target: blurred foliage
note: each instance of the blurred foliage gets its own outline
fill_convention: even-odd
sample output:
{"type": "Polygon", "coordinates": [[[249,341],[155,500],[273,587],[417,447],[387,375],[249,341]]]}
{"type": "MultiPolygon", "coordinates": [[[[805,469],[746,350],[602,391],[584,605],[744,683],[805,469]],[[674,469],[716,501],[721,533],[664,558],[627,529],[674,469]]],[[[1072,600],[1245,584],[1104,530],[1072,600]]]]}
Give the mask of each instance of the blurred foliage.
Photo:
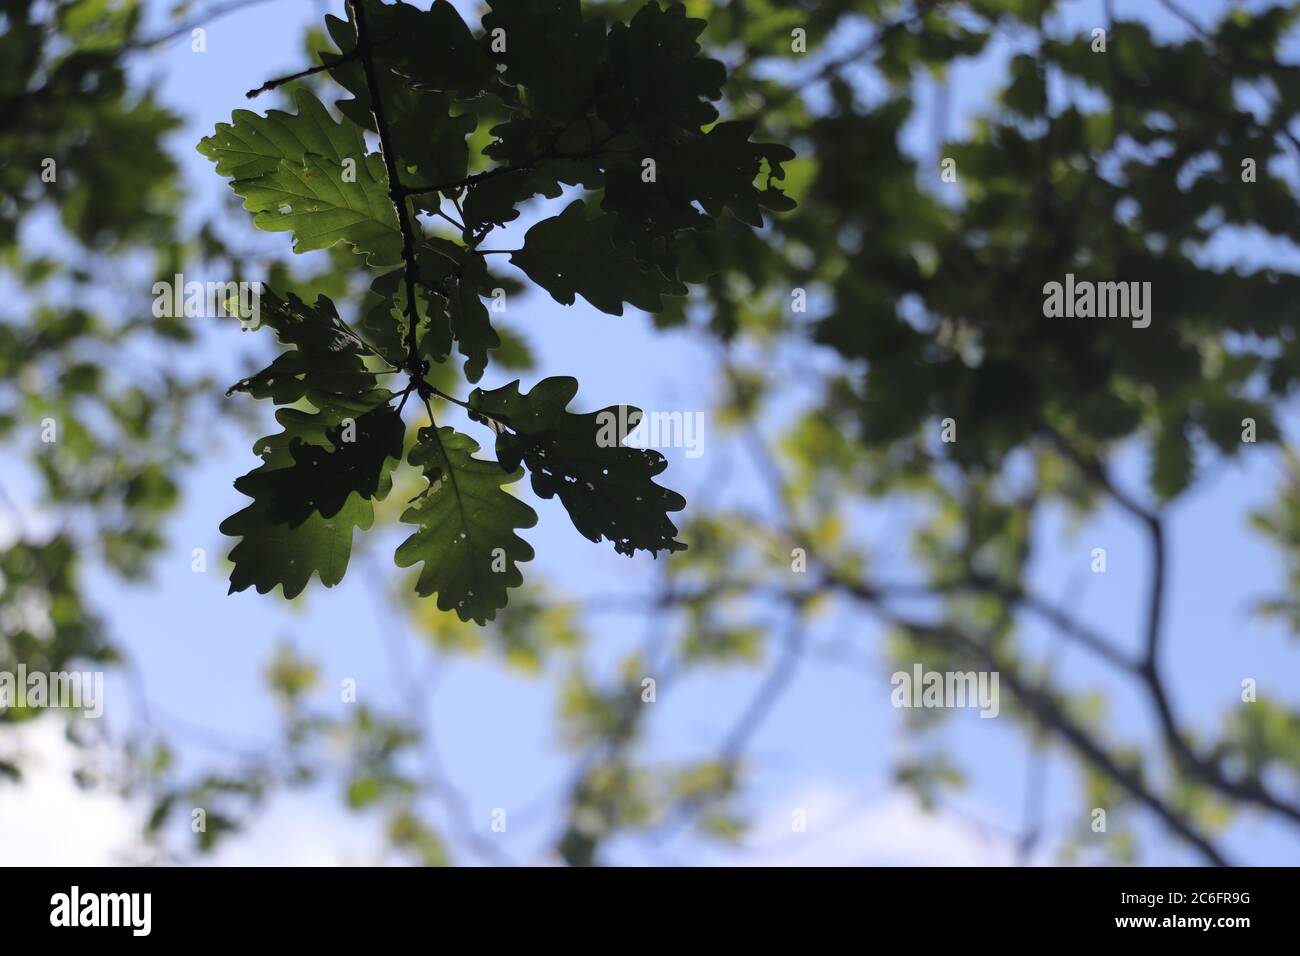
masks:
{"type": "MultiPolygon", "coordinates": [[[[1300,71],[1284,58],[1300,7],[1292,2],[1229,7],[1217,21],[1193,4],[1114,5],[1116,19],[1065,30],[1056,0],[689,0],[685,13],[708,21],[700,43],[728,67],[718,115],[757,123],[756,137],[793,147],[781,186],[797,211],[768,210],[760,230],[728,210],[690,252],[704,290],[664,302],[656,326],[693,332],[718,355],[716,424],[733,439],[714,453],[750,457],[776,508],[762,514],[723,495],[695,497],[679,535],[691,548],[671,557],[654,592],[614,595],[612,607],[650,616],[646,647],[612,657],[595,653],[609,610],[533,580],[481,631],[409,592],[376,585],[379,599],[432,659],[473,654],[554,687],[557,741],[574,759],[540,857],[598,864],[624,836],[654,845],[684,828],[719,841],[741,839],[751,818],[749,745],[800,661],[817,653],[860,666],[884,689],[889,669],[999,670],[1003,715],[1023,730],[1032,769],[1060,756],[1076,767],[1073,804],[1016,836],[1026,853],[1042,840],[1071,862],[1141,862],[1155,823],[1212,862],[1215,840],[1248,808],[1290,827],[1298,819],[1300,712],[1277,696],[1178,711],[1163,685],[1159,616],[1125,635],[1091,633],[1071,591],[1059,606],[1032,592],[1032,568],[1054,516],[1080,523],[1115,505],[1151,540],[1151,567],[1164,560],[1164,516],[1234,458],[1267,456],[1286,465],[1276,499],[1255,507],[1254,526],[1278,550],[1282,581],[1258,606],[1293,634],[1300,629],[1300,480],[1288,442],[1300,357],[1294,321],[1300,275],[1277,266],[1223,262],[1215,244],[1229,236],[1292,252],[1300,227],[1293,120],[1300,109],[1300,71]],[[753,701],[724,738],[700,741],[695,760],[671,764],[658,752],[644,677],[654,675],[657,695],[732,666],[760,681],[753,701]],[[1043,284],[1065,278],[1151,282],[1154,318],[1146,329],[1115,319],[1043,319],[1043,284]],[[953,129],[942,104],[978,61],[998,78],[975,123],[953,129]],[[822,639],[816,622],[833,613],[877,622],[889,636],[880,653],[822,639]],[[1063,642],[1113,668],[1113,678],[1084,687],[1055,661],[1063,642]],[[1151,701],[1156,731],[1119,725],[1110,702],[1133,691],[1151,701]],[[1147,487],[1120,489],[1111,475],[1117,457],[1136,450],[1148,461],[1147,487]],[[888,534],[868,534],[861,515],[882,502],[901,516],[888,534]],[[954,419],[958,441],[942,441],[943,420],[954,419]],[[1035,641],[1029,621],[1053,634],[1035,641]]],[[[123,76],[123,49],[141,34],[133,4],[6,2],[0,44],[0,261],[23,295],[0,311],[0,433],[5,453],[32,461],[62,531],[21,533],[2,562],[0,661],[113,660],[112,633],[81,600],[79,563],[99,559],[124,576],[143,572],[182,485],[184,429],[205,384],[116,358],[136,336],[193,349],[189,326],[92,305],[109,257],[144,252],[164,277],[189,255],[338,302],[344,314],[368,301],[350,253],[332,252],[321,270],[236,255],[227,229],[178,236],[175,172],[160,139],[177,121],[123,76]],[[56,222],[77,255],[52,255],[19,235],[25,222],[56,222]],[[130,171],[115,158],[76,145],[130,137],[130,171]],[[41,159],[61,156],[57,189],[39,183],[41,159]],[[60,421],[60,444],[39,443],[41,418],[60,421]],[[131,170],[155,171],[142,190],[131,170]]],[[[157,741],[131,741],[133,784],[155,795],[154,836],[169,853],[186,844],[182,809],[211,805],[200,849],[241,825],[277,786],[333,786],[344,804],[379,819],[394,858],[425,864],[507,859],[434,758],[428,684],[384,712],[328,700],[312,660],[281,649],[268,674],[283,716],[277,743],[218,773],[159,758],[157,741]]],[[[952,748],[948,712],[910,709],[894,777],[933,807],[980,774],[952,748]]],[[[503,324],[496,359],[530,365],[527,341],[503,324]]],[[[499,160],[481,123],[464,160],[470,173],[499,160]]],[[[642,2],[584,3],[583,10],[626,22],[642,2]]],[[[419,488],[418,475],[399,467],[392,499],[405,503],[419,488]]],[[[21,773],[21,760],[0,750],[0,783],[21,773]]],[[[401,508],[380,506],[376,520],[393,524],[401,508]]],[[[333,49],[318,32],[303,49],[333,49]]]]}

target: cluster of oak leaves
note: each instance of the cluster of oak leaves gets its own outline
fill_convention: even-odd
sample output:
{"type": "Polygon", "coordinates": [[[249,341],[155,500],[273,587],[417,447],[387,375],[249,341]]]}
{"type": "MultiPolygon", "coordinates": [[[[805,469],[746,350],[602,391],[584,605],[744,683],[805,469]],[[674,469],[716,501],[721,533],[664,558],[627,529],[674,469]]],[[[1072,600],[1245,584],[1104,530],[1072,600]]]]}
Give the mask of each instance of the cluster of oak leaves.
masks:
{"type": "Polygon", "coordinates": [[[232,550],[231,590],[301,592],[314,572],[327,587],[343,579],[356,528],[367,530],[403,456],[429,480],[400,518],[417,527],[395,552],[399,567],[422,563],[416,590],[466,620],[489,621],[523,579],[518,565],[534,552],[515,531],[536,524],[536,513],[502,486],[520,480],[525,465],[539,497],[558,496],[578,530],[591,541],[611,540],[619,553],[683,549],[668,513],[684,508],[684,498],[652,481],[667,464],[657,452],[597,440],[599,414],[567,411],[578,385],[571,377],[546,378],[525,394],[516,382],[494,390],[475,388],[463,405],[496,433],[496,461],[477,458],[478,442],[447,426],[422,427],[408,452],[401,410],[412,393],[426,399],[420,369],[460,353],[469,382],[480,380],[497,339],[484,301],[497,286],[479,244],[494,228],[518,217],[520,203],[577,186],[585,196],[531,227],[509,261],[563,305],[580,295],[606,314],[621,314],[624,302],[648,312],[713,273],[715,220],[725,214],[760,228],[763,209],[786,211],[794,204],[771,184],[794,153],[782,145],[750,142],[751,123],[717,121],[725,67],[701,55],[697,39],[706,23],[651,1],[626,24],[583,16],[578,0],[490,0],[477,37],[445,0],[429,8],[361,0],[362,45],[353,1],[347,19],[325,18],[336,51],[320,53],[327,75],[352,95],[337,102],[341,123],[305,88],[295,93],[296,113],[238,111],[199,144],[263,230],[292,232],[296,253],[347,242],[375,276],[354,324],[345,323],[330,300],[263,293],[260,318],[287,348],[269,366],[231,389],[275,402],[281,431],[256,442],[263,463],[235,483],[253,502],[224,522],[221,531],[243,539],[232,550]],[[419,218],[441,214],[445,200],[459,216],[460,237],[435,234],[419,218]],[[383,152],[367,152],[365,130],[384,134],[401,181],[391,191],[383,152]],[[470,150],[482,123],[491,141],[480,151],[492,164],[470,176],[470,150]],[[409,388],[392,392],[380,382],[398,372],[412,376],[409,388]],[[394,199],[415,208],[404,238],[394,199]],[[376,129],[372,98],[377,94],[386,131],[376,129]],[[407,324],[410,300],[418,307],[414,335],[407,324]]]}

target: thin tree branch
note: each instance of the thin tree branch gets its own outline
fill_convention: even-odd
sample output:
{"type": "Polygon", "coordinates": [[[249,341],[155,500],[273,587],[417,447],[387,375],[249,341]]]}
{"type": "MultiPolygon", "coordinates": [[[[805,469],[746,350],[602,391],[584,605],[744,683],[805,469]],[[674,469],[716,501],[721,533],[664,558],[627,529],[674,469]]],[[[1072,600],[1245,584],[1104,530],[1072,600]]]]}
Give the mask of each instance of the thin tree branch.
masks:
{"type": "Polygon", "coordinates": [[[359,47],[328,62],[288,75],[269,80],[257,88],[248,91],[245,96],[250,99],[255,98],[264,92],[268,92],[290,82],[330,70],[337,66],[351,62],[359,58],[359,47]]]}
{"type": "Polygon", "coordinates": [[[885,608],[877,592],[856,582],[840,578],[834,580],[839,589],[872,608],[884,622],[907,631],[919,640],[964,651],[976,657],[997,672],[1019,701],[1043,726],[1056,732],[1081,756],[1151,810],[1173,831],[1194,847],[1211,863],[1222,866],[1229,865],[1227,860],[1208,838],[1197,830],[1194,824],[1146,786],[1137,772],[1122,766],[1065,713],[1050,695],[1025,683],[994,654],[990,647],[946,625],[936,625],[906,618],[885,608]]]}
{"type": "Polygon", "coordinates": [[[460,189],[515,172],[530,170],[546,156],[544,155],[524,164],[500,166],[463,177],[459,179],[436,184],[404,186],[400,188],[400,195],[409,196],[460,189]]]}
{"type": "Polygon", "coordinates": [[[451,781],[444,767],[434,724],[429,714],[429,689],[415,677],[416,671],[404,644],[397,636],[390,604],[382,599],[386,588],[374,560],[366,562],[366,569],[372,581],[370,589],[377,617],[389,618],[387,622],[381,620],[378,627],[388,658],[391,678],[404,697],[408,720],[422,731],[419,752],[424,782],[432,790],[456,828],[456,835],[481,857],[497,865],[514,866],[516,862],[475,827],[468,799],[451,781]]]}
{"type": "Polygon", "coordinates": [[[1220,766],[1194,751],[1180,729],[1164,684],[1159,665],[1167,571],[1167,559],[1163,522],[1159,515],[1146,509],[1116,485],[1098,460],[1082,452],[1060,433],[1048,428],[1049,432],[1058,448],[1082,471],[1096,482],[1108,496],[1138,520],[1145,528],[1150,544],[1153,569],[1147,607],[1143,659],[1136,672],[1145,686],[1167,747],[1180,767],[1191,776],[1221,793],[1275,812],[1294,824],[1300,825],[1300,806],[1279,797],[1258,778],[1228,776],[1220,766]]]}
{"type": "Polygon", "coordinates": [[[796,675],[802,660],[804,625],[800,617],[800,609],[796,606],[792,611],[792,618],[785,630],[783,642],[784,647],[781,659],[769,672],[766,678],[756,691],[726,739],[721,750],[721,758],[730,768],[734,766],[768,717],[779,703],[784,691],[788,688],[796,675]]]}
{"type": "Polygon", "coordinates": [[[414,251],[415,233],[407,206],[406,195],[400,181],[392,135],[385,115],[375,68],[364,6],[357,0],[348,0],[356,25],[357,43],[355,48],[361,59],[371,102],[371,110],[378,134],[381,154],[384,161],[389,188],[388,193],[397,215],[402,241],[402,252],[406,298],[408,368],[423,398],[426,391],[417,340],[418,312],[416,293],[419,277],[414,251]]]}
{"type": "MultiPolygon", "coordinates": [[[[1185,817],[1145,785],[1137,773],[1122,766],[1064,713],[1050,695],[1026,685],[998,661],[990,648],[950,628],[907,619],[885,607],[883,594],[875,587],[839,572],[820,559],[809,541],[804,541],[807,557],[822,566],[824,582],[870,606],[886,622],[907,630],[919,639],[961,648],[989,662],[1004,678],[1021,703],[1045,726],[1055,731],[1083,758],[1149,808],[1174,832],[1196,848],[1206,859],[1218,865],[1228,865],[1221,852],[1185,817]]],[[[1158,520],[1111,483],[1100,464],[1080,454],[1056,432],[1050,432],[1070,457],[1096,479],[1105,482],[1115,499],[1153,527],[1158,527],[1158,520]]],[[[759,453],[765,475],[776,484],[775,493],[789,512],[793,509],[779,466],[755,435],[753,447],[759,453]]],[[[1158,632],[1161,612],[1157,609],[1150,613],[1149,623],[1153,621],[1158,632]]],[[[1164,573],[1162,568],[1159,574],[1161,597],[1163,592],[1164,573]]]]}
{"type": "MultiPolygon", "coordinates": [[[[1009,586],[987,579],[972,577],[969,581],[959,584],[958,588],[968,587],[975,591],[994,595],[1008,602],[1022,606],[1056,627],[1061,633],[1093,652],[1121,670],[1131,673],[1138,673],[1141,664],[1117,648],[1098,632],[1079,621],[1059,606],[1018,586],[1009,586]]],[[[887,596],[892,593],[885,587],[882,592],[887,596]]]]}
{"type": "Polygon", "coordinates": [[[987,646],[953,629],[911,620],[883,610],[878,603],[871,602],[886,623],[906,630],[919,640],[961,650],[977,657],[998,674],[1023,706],[1045,726],[1054,731],[1091,764],[1153,812],[1171,830],[1192,846],[1210,863],[1221,867],[1231,864],[1209,838],[1200,832],[1190,820],[1147,787],[1136,771],[1123,766],[1092,739],[1089,733],[1073,721],[1048,694],[1030,686],[1004,665],[987,646]]]}

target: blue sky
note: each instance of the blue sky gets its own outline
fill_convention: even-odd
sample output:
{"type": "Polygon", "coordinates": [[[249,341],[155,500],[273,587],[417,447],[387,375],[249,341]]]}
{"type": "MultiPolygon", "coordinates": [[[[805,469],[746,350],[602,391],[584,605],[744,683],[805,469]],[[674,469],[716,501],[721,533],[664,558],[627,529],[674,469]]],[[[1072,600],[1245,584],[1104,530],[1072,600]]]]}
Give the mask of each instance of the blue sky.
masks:
{"type": "MultiPolygon", "coordinates": [[[[960,713],[945,733],[972,775],[972,786],[930,818],[889,783],[889,761],[909,746],[889,697],[889,671],[875,623],[846,610],[819,622],[818,637],[858,643],[866,666],[858,671],[810,658],[751,748],[759,770],[746,805],[758,827],[747,848],[723,851],[684,833],[651,850],[624,840],[613,847],[614,862],[995,863],[1012,859],[1006,835],[1021,826],[1027,769],[1040,759],[1009,723],[960,713]],[[788,820],[796,807],[809,811],[808,834],[791,834],[788,820]]],[[[156,721],[175,732],[186,760],[226,759],[202,743],[206,727],[241,745],[274,740],[277,713],[261,685],[264,662],[282,638],[322,661],[328,699],[343,678],[356,678],[361,696],[381,708],[394,701],[391,656],[380,631],[395,627],[376,582],[392,582],[391,548],[376,548],[332,591],[313,585],[298,606],[250,591],[227,597],[218,524],[244,502],[230,481],[250,465],[252,436],[228,425],[195,422],[213,442],[185,483],[185,499],[151,583],[129,587],[97,574],[91,591],[139,668],[156,721]],[[191,573],[191,548],[210,555],[207,574],[191,573]]],[[[1252,504],[1265,502],[1282,473],[1276,454],[1260,450],[1180,501],[1170,527],[1172,570],[1165,662],[1180,715],[1208,731],[1237,701],[1242,677],[1259,679],[1262,694],[1296,701],[1295,651],[1283,632],[1249,617],[1249,602],[1282,583],[1278,557],[1245,527],[1252,504]]],[[[556,750],[551,683],[510,675],[486,658],[448,661],[429,705],[442,762],[467,797],[475,824],[520,860],[536,860],[558,822],[554,814],[570,764],[556,750]],[[488,833],[494,807],[514,813],[506,835],[488,833]]],[[[617,318],[531,294],[510,311],[540,360],[524,384],[554,373],[578,376],[582,409],[623,402],[660,410],[706,410],[712,405],[712,358],[696,338],[658,333],[637,313],[617,318]]],[[[199,215],[224,200],[227,186],[192,146],[235,109],[279,106],[269,95],[248,105],[243,91],[307,65],[301,47],[302,30],[342,4],[276,0],[213,22],[207,29],[207,53],[193,53],[184,38],[139,63],[141,75],[159,78],[164,99],[187,123],[173,138],[199,215]]],[[[1042,589],[1127,646],[1137,646],[1148,567],[1145,541],[1124,515],[1108,510],[1072,534],[1057,520],[1042,531],[1034,577],[1042,589]],[[1093,547],[1108,549],[1108,574],[1087,572],[1093,547]]],[[[227,862],[356,862],[374,858],[370,825],[339,810],[330,791],[277,800],[269,819],[218,857],[227,862]]],[[[535,502],[541,523],[527,535],[539,557],[524,570],[575,595],[647,593],[656,585],[657,564],[643,555],[631,561],[578,536],[557,502],[535,502]]],[[[653,751],[670,756],[713,753],[765,673],[742,669],[703,671],[679,685],[661,689],[652,725],[653,751]]],[[[672,485],[694,502],[707,499],[767,507],[742,453],[709,425],[703,457],[666,448],[672,485]]],[[[1116,736],[1151,739],[1151,714],[1081,653],[1069,648],[1057,662],[1073,687],[1110,687],[1109,726],[1116,736]]],[[[1292,834],[1243,817],[1222,842],[1234,859],[1259,865],[1300,863],[1300,843],[1292,834]]],[[[1055,759],[1046,766],[1048,830],[1086,826],[1074,772],[1055,759]]],[[[235,378],[238,355],[270,346],[224,323],[206,319],[204,365],[235,378]]],[[[996,62],[962,66],[952,80],[950,129],[986,104],[996,62]]],[[[593,656],[603,661],[640,642],[646,625],[638,616],[609,614],[592,619],[593,656]]],[[[1294,270],[1296,255],[1228,236],[1213,252],[1224,261],[1271,260],[1294,270]]],[[[57,831],[59,799],[89,808],[91,798],[63,796],[49,779],[45,799],[20,805],[34,829],[57,831]]],[[[1145,863],[1184,864],[1196,858],[1144,820],[1145,863]]],[[[884,547],[898,516],[891,510],[864,514],[859,531],[884,547]]],[[[1132,448],[1122,457],[1119,475],[1127,488],[1142,489],[1146,453],[1132,448]]],[[[1153,2],[1125,4],[1165,32],[1182,29],[1153,2]]],[[[1099,2],[1070,5],[1066,23],[1098,26],[1099,2]]],[[[285,235],[256,237],[248,228],[249,245],[288,244],[285,235]]],[[[924,111],[912,133],[922,151],[930,121],[924,111]]],[[[489,369],[484,385],[502,385],[510,377],[489,369]]],[[[513,249],[517,232],[503,234],[496,246],[513,249]]],[[[1198,3],[1201,19],[1220,4],[1198,3]]],[[[139,308],[148,308],[149,289],[140,289],[139,308]]],[[[108,852],[89,839],[85,853],[108,852]]],[[[116,707],[130,707],[120,686],[116,707]]]]}

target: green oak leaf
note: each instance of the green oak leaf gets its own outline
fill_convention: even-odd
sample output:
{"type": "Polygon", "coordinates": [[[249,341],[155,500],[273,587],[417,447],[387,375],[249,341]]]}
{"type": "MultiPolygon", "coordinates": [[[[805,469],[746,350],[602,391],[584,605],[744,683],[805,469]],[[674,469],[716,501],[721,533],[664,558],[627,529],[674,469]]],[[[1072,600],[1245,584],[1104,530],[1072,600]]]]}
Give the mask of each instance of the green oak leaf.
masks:
{"type": "Polygon", "coordinates": [[[416,258],[421,281],[420,296],[423,317],[419,329],[419,351],[421,356],[435,364],[448,360],[454,342],[459,342],[461,352],[468,360],[464,369],[471,381],[477,381],[487,363],[487,349],[497,347],[499,341],[489,322],[486,310],[479,299],[477,290],[490,291],[491,285],[482,257],[467,254],[463,248],[445,239],[432,238],[418,250],[416,258]]]}
{"type": "Polygon", "coordinates": [[[491,294],[492,282],[481,257],[474,257],[467,260],[460,276],[449,291],[447,303],[451,331],[456,340],[461,354],[465,357],[464,372],[469,382],[475,383],[481,378],[488,362],[488,351],[500,346],[500,340],[490,321],[488,309],[480,296],[491,294]]]}
{"type": "MultiPolygon", "coordinates": [[[[493,65],[452,6],[440,0],[427,12],[403,3],[386,4],[366,0],[367,22],[371,29],[374,67],[399,170],[412,174],[409,184],[455,181],[466,176],[469,154],[466,138],[477,128],[476,115],[453,107],[452,96],[474,96],[492,80],[493,65]]],[[[336,103],[340,111],[357,126],[374,131],[371,99],[362,65],[356,60],[334,66],[329,75],[354,96],[336,103]]],[[[350,53],[355,45],[355,23],[328,15],[327,28],[340,54],[321,52],[324,62],[333,62],[350,53]]]]}
{"type": "MultiPolygon", "coordinates": [[[[383,390],[354,399],[316,394],[308,398],[323,410],[315,414],[298,409],[280,409],[275,416],[285,431],[259,440],[254,450],[264,457],[263,465],[236,481],[236,487],[255,501],[220,524],[221,533],[242,539],[231,551],[232,570],[230,586],[231,593],[253,586],[262,594],[281,584],[287,599],[301,592],[315,570],[325,587],[340,582],[349,560],[354,528],[368,530],[373,522],[373,500],[382,500],[391,489],[390,457],[380,458],[378,474],[371,483],[368,472],[359,474],[356,483],[370,494],[333,492],[334,497],[326,501],[304,488],[302,480],[291,478],[306,445],[329,450],[345,418],[359,419],[377,409],[387,411],[388,392],[383,390]],[[325,510],[306,510],[294,500],[295,490],[311,496],[325,510]]],[[[376,442],[375,458],[392,450],[376,442]]]]}
{"type": "Polygon", "coordinates": [[[573,304],[576,295],[581,295],[598,309],[609,314],[622,315],[624,301],[647,312],[657,312],[663,309],[662,295],[684,296],[688,289],[675,279],[668,278],[656,267],[638,260],[630,250],[615,246],[612,237],[615,226],[614,216],[600,215],[589,221],[583,200],[575,200],[560,215],[537,222],[525,235],[522,249],[512,254],[511,261],[562,304],[573,304]]]}
{"type": "Polygon", "coordinates": [[[795,154],[784,145],[750,142],[753,123],[733,121],[717,123],[704,134],[683,134],[661,142],[648,141],[607,168],[601,211],[617,216],[613,237],[616,244],[633,244],[638,257],[659,264],[666,274],[679,275],[671,248],[684,231],[706,232],[713,229],[718,218],[727,210],[744,224],[761,229],[763,222],[762,210],[787,211],[794,205],[771,181],[784,179],[784,166],[795,154]],[[643,177],[642,157],[655,160],[655,178],[648,183],[643,177]]]}
{"type": "Polygon", "coordinates": [[[392,394],[380,390],[346,410],[338,400],[327,402],[327,410],[311,416],[294,409],[282,410],[276,417],[287,430],[275,439],[287,442],[292,463],[283,467],[258,470],[236,481],[235,487],[243,493],[268,502],[267,514],[271,519],[295,527],[314,514],[329,518],[337,514],[353,494],[366,500],[384,496],[388,489],[389,460],[398,461],[402,455],[405,430],[401,417],[386,404],[372,404],[378,400],[386,401],[392,394]],[[354,408],[357,418],[339,413],[354,408]]]}
{"type": "Polygon", "coordinates": [[[465,218],[464,225],[473,230],[479,230],[488,225],[502,225],[519,217],[517,206],[521,201],[529,198],[536,192],[535,183],[537,175],[531,168],[504,172],[476,182],[466,189],[462,207],[465,218]]]}
{"type": "Polygon", "coordinates": [[[700,56],[701,49],[696,40],[708,24],[703,19],[687,18],[684,5],[674,4],[665,11],[656,4],[645,4],[628,24],[616,23],[610,29],[608,60],[611,83],[619,95],[601,96],[601,117],[611,119],[616,110],[619,120],[645,127],[651,136],[681,129],[694,131],[716,120],[719,113],[707,100],[720,100],[726,75],[724,63],[700,56]]]}
{"type": "Polygon", "coordinates": [[[274,330],[280,342],[291,347],[262,371],[232,388],[283,404],[307,402],[316,409],[280,408],[275,416],[284,431],[259,439],[254,449],[264,460],[259,467],[236,481],[236,488],[255,500],[221,524],[222,533],[243,539],[232,549],[231,592],[252,586],[264,593],[281,584],[288,599],[301,592],[314,571],[328,587],[338,582],[346,569],[354,528],[369,529],[373,519],[372,500],[385,498],[391,486],[390,466],[402,456],[402,421],[387,405],[393,394],[376,385],[376,376],[365,367],[371,351],[339,318],[332,302],[323,295],[310,307],[291,294],[285,300],[266,292],[260,300],[261,324],[274,330]]]}
{"type": "Polygon", "coordinates": [[[314,306],[309,306],[292,293],[284,300],[270,292],[264,292],[259,298],[260,327],[272,328],[281,344],[294,347],[280,355],[265,369],[231,387],[226,394],[243,391],[259,399],[270,398],[277,404],[289,404],[302,400],[312,391],[355,396],[376,389],[377,377],[366,366],[365,357],[374,353],[340,318],[333,303],[328,297],[320,296],[314,306]]]}
{"type": "Polygon", "coordinates": [[[359,130],[349,123],[335,123],[325,107],[309,89],[299,89],[294,98],[298,114],[272,109],[264,116],[248,110],[234,110],[231,124],[218,123],[213,134],[200,140],[197,148],[200,153],[215,163],[217,174],[238,182],[277,171],[282,160],[300,162],[306,155],[317,155],[340,162],[346,158],[358,158],[365,154],[365,146],[359,130]]]}
{"type": "Polygon", "coordinates": [[[335,123],[313,92],[301,88],[296,94],[297,115],[271,109],[265,117],[244,110],[234,111],[232,124],[218,124],[215,133],[200,142],[198,150],[217,164],[218,173],[231,177],[231,189],[243,198],[245,208],[254,213],[254,225],[268,232],[291,231],[295,237],[294,251],[301,253],[345,242],[375,266],[392,265],[401,261],[401,239],[381,155],[367,153],[361,128],[350,122],[335,123]]]}
{"type": "Polygon", "coordinates": [[[421,13],[422,33],[404,34],[405,41],[416,52],[402,58],[403,65],[397,69],[408,76],[418,87],[450,92],[461,98],[472,97],[490,86],[496,77],[496,67],[488,48],[489,40],[476,38],[453,5],[447,0],[435,0],[429,10],[421,13]]]}
{"type": "Polygon", "coordinates": [[[497,435],[497,453],[503,467],[514,468],[522,461],[530,470],[533,490],[543,498],[559,497],[578,531],[591,541],[612,540],[617,552],[632,555],[638,548],[649,552],[685,550],[686,544],[674,539],[678,530],[666,514],[683,509],[686,502],[680,495],[655,483],[652,479],[666,468],[667,462],[656,450],[630,448],[623,444],[628,431],[640,420],[640,410],[627,406],[614,406],[584,415],[566,410],[579,385],[572,377],[550,377],[538,383],[530,393],[521,394],[518,380],[495,390],[474,389],[468,402],[475,412],[508,427],[497,435]]]}
{"type": "Polygon", "coordinates": [[[489,36],[501,29],[506,40],[506,50],[494,56],[506,66],[503,76],[506,83],[527,88],[531,102],[537,110],[556,120],[567,120],[583,113],[594,98],[595,82],[607,46],[605,22],[599,18],[583,19],[579,0],[488,0],[489,11],[481,21],[489,36]]]}
{"type": "Polygon", "coordinates": [[[503,224],[518,218],[518,204],[538,195],[553,199],[561,196],[566,185],[599,191],[603,184],[598,157],[623,143],[601,121],[588,115],[572,121],[558,133],[551,124],[519,112],[490,130],[494,140],[483,149],[484,154],[507,170],[472,182],[465,190],[462,206],[467,227],[478,229],[487,224],[503,224]]]}
{"type": "Polygon", "coordinates": [[[273,521],[268,514],[266,502],[256,501],[220,524],[222,534],[243,539],[231,550],[229,557],[234,566],[230,578],[229,593],[235,593],[253,587],[260,593],[266,593],[281,584],[285,599],[292,599],[304,590],[314,572],[326,588],[341,582],[349,562],[354,529],[368,530],[373,523],[374,514],[372,502],[354,497],[347,501],[341,511],[329,519],[315,514],[296,527],[273,521]]]}
{"type": "Polygon", "coordinates": [[[342,167],[335,161],[309,154],[299,163],[283,160],[276,173],[233,183],[234,190],[245,198],[245,208],[255,212],[254,224],[267,232],[293,232],[295,253],[327,248],[342,240],[367,257],[376,267],[400,261],[401,241],[387,188],[382,160],[372,153],[356,166],[356,182],[345,182],[342,167]]]}
{"type": "MultiPolygon", "coordinates": [[[[483,257],[468,255],[460,245],[441,237],[429,237],[417,246],[416,259],[420,283],[416,297],[420,315],[418,338],[420,355],[432,363],[445,363],[455,342],[466,359],[464,370],[470,382],[478,381],[487,365],[488,351],[500,345],[499,336],[490,323],[488,310],[481,300],[502,283],[488,273],[483,257]]],[[[400,364],[406,359],[406,302],[403,270],[398,268],[377,276],[363,299],[359,326],[379,353],[392,364],[400,364]]]]}
{"type": "MultiPolygon", "coordinates": [[[[364,0],[367,23],[371,34],[374,64],[380,75],[380,91],[387,108],[390,89],[385,72],[405,78],[407,87],[450,93],[458,98],[473,98],[492,84],[496,70],[485,41],[475,38],[455,7],[446,0],[436,0],[427,11],[405,3],[384,3],[377,0],[364,0]]],[[[355,45],[356,30],[350,7],[348,20],[326,16],[327,31],[342,54],[348,54],[355,45]]],[[[369,98],[360,64],[348,64],[331,70],[331,75],[359,98],[369,98]]]]}
{"type": "Polygon", "coordinates": [[[454,610],[462,621],[486,622],[507,604],[507,590],[523,583],[518,563],[533,559],[533,548],[515,533],[515,529],[532,527],[538,521],[534,510],[501,487],[521,479],[521,470],[506,471],[496,462],[473,457],[479,446],[474,440],[447,427],[435,428],[422,428],[408,458],[411,464],[423,469],[429,484],[402,516],[401,521],[420,526],[398,549],[394,558],[400,568],[423,562],[415,590],[423,597],[436,593],[440,610],[454,610]]]}
{"type": "Polygon", "coordinates": [[[403,269],[399,267],[379,274],[372,280],[369,288],[362,298],[358,326],[366,339],[384,359],[393,364],[401,364],[407,356],[405,306],[403,269]]]}

